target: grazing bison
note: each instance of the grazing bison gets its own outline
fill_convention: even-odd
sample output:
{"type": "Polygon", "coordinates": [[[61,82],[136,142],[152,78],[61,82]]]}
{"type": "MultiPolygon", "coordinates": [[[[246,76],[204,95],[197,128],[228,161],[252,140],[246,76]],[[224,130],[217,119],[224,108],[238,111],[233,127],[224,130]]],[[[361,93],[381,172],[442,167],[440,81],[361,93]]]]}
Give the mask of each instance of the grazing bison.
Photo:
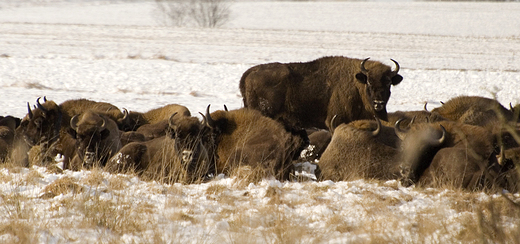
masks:
{"type": "Polygon", "coordinates": [[[394,128],[381,125],[380,119],[374,120],[359,120],[346,124],[342,124],[334,128],[331,142],[326,149],[321,157],[318,165],[321,171],[320,180],[329,180],[336,181],[351,180],[363,178],[369,178],[385,180],[392,179],[396,179],[400,177],[400,170],[397,158],[398,158],[400,141],[394,132],[394,128]]]}
{"type": "Polygon", "coordinates": [[[493,145],[493,135],[487,130],[481,127],[448,121],[432,123],[414,124],[408,132],[397,130],[399,137],[414,138],[410,143],[403,142],[403,167],[405,171],[403,184],[407,185],[415,183],[426,186],[446,186],[471,190],[477,190],[491,187],[496,179],[498,164],[496,160],[496,154],[493,145]],[[422,145],[418,150],[417,145],[422,145]]]}
{"type": "Polygon", "coordinates": [[[188,108],[184,106],[176,104],[169,104],[162,107],[156,108],[143,113],[134,111],[129,112],[124,108],[124,116],[118,122],[120,130],[125,131],[134,131],[146,124],[152,124],[157,123],[163,121],[168,121],[171,115],[176,113],[178,114],[177,118],[181,116],[185,116],[189,117],[191,114],[188,108]]]}
{"type": "Polygon", "coordinates": [[[307,146],[306,142],[300,137],[287,132],[283,125],[272,119],[264,116],[259,112],[255,110],[246,108],[228,111],[219,110],[209,114],[209,105],[205,116],[204,125],[208,129],[205,144],[208,149],[216,155],[215,168],[217,174],[221,173],[230,174],[241,166],[249,166],[254,169],[259,169],[261,175],[266,176],[273,176],[280,180],[287,180],[292,169],[292,160],[297,159],[302,149],[307,146]]]}
{"type": "Polygon", "coordinates": [[[207,129],[196,117],[181,116],[176,119],[174,113],[169,120],[168,134],[165,136],[141,142],[131,142],[126,145],[110,160],[106,167],[107,171],[114,173],[133,171],[137,173],[143,178],[153,180],[158,180],[166,182],[180,182],[191,183],[203,181],[212,173],[213,168],[211,164],[214,160],[208,152],[208,148],[203,146],[202,142],[210,142],[204,137],[207,133],[203,131],[207,129]]]}
{"type": "Polygon", "coordinates": [[[90,168],[95,165],[103,167],[108,159],[118,151],[121,147],[121,140],[117,124],[108,116],[91,111],[86,111],[86,112],[76,115],[70,120],[70,125],[69,134],[75,139],[75,143],[72,145],[62,145],[65,146],[75,146],[75,154],[71,163],[71,169],[76,170],[83,168],[90,168]]]}
{"type": "Polygon", "coordinates": [[[24,141],[29,148],[38,144],[42,148],[41,152],[52,157],[59,153],[64,155],[64,167],[67,168],[70,160],[69,156],[76,152],[67,150],[73,150],[66,146],[75,141],[70,137],[68,130],[70,127],[70,121],[73,116],[84,112],[90,110],[103,114],[116,121],[124,116],[117,107],[111,104],[102,102],[97,102],[85,99],[68,100],[58,105],[53,101],[44,99],[44,104],[40,103],[40,97],[36,101],[37,105],[32,111],[28,102],[28,114],[22,120],[20,125],[17,129],[17,137],[24,141]]]}
{"type": "Polygon", "coordinates": [[[399,64],[393,60],[396,66],[395,71],[388,66],[376,61],[362,60],[344,57],[323,57],[310,62],[302,63],[272,63],[257,65],[247,70],[241,78],[239,86],[245,108],[257,109],[265,116],[281,121],[287,126],[295,128],[307,128],[314,127],[326,129],[333,116],[337,115],[337,123],[347,123],[351,121],[363,119],[372,119],[374,115],[383,120],[387,120],[387,114],[386,105],[390,97],[390,86],[399,84],[402,80],[402,76],[398,74],[399,64]]]}

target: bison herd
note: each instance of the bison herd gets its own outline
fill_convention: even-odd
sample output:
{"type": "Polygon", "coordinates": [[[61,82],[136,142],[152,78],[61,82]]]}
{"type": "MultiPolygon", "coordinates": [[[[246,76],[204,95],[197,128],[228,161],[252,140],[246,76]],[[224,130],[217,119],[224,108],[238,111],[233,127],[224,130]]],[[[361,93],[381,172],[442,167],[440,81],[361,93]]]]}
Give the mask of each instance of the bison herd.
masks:
{"type": "Polygon", "coordinates": [[[187,107],[176,104],[171,104],[145,112],[123,110],[111,104],[83,99],[69,100],[59,104],[45,97],[36,99],[36,105],[27,104],[27,114],[22,120],[11,116],[0,117],[0,160],[18,165],[28,166],[34,164],[53,165],[57,155],[62,155],[63,169],[77,170],[100,167],[111,173],[132,172],[145,179],[173,182],[193,183],[206,181],[219,174],[232,175],[246,167],[262,178],[273,177],[279,180],[291,180],[296,173],[295,166],[302,162],[310,162],[318,167],[315,172],[317,179],[337,181],[360,179],[398,180],[406,186],[450,187],[471,190],[506,190],[517,193],[519,180],[517,168],[520,158],[518,125],[520,106],[506,108],[494,99],[474,96],[460,96],[445,102],[439,107],[431,110],[407,111],[387,112],[386,107],[392,85],[398,85],[403,78],[399,73],[399,64],[394,60],[395,69],[377,61],[338,57],[324,57],[307,63],[271,63],[254,66],[247,70],[240,79],[239,88],[243,98],[244,108],[229,110],[225,107],[212,111],[210,104],[200,117],[193,116],[187,107]]]}

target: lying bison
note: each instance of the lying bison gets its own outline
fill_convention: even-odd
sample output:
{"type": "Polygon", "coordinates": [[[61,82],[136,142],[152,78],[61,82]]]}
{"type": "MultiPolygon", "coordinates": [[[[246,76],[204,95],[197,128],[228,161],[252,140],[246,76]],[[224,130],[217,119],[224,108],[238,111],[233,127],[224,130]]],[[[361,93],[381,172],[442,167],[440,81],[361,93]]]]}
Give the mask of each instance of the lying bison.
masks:
{"type": "MultiPolygon", "coordinates": [[[[41,152],[52,157],[59,153],[64,155],[64,167],[67,168],[71,159],[66,155],[74,155],[74,151],[63,152],[68,149],[66,145],[75,142],[68,132],[70,128],[70,121],[73,116],[89,110],[104,114],[115,121],[123,117],[122,112],[115,106],[109,103],[99,102],[83,99],[78,99],[68,100],[58,105],[54,101],[43,99],[45,103],[40,103],[40,97],[36,101],[36,106],[31,110],[29,103],[27,104],[28,110],[28,114],[22,120],[20,126],[16,129],[17,138],[30,148],[37,145],[41,147],[41,152]]],[[[18,160],[28,160],[22,158],[18,160]]],[[[22,144],[20,141],[16,144],[22,144]]],[[[22,155],[25,153],[19,153],[22,155]]]]}
{"type": "Polygon", "coordinates": [[[381,125],[380,119],[375,120],[359,120],[346,124],[338,125],[333,131],[332,140],[321,156],[319,163],[321,174],[318,178],[320,180],[330,180],[334,181],[353,180],[363,178],[379,179],[383,180],[396,179],[400,177],[399,158],[400,151],[399,150],[400,141],[394,132],[394,128],[381,125]]]}
{"type": "Polygon", "coordinates": [[[504,125],[510,122],[516,124],[518,121],[518,114],[513,108],[507,109],[496,100],[491,98],[476,96],[459,96],[454,98],[453,98],[446,102],[441,106],[432,110],[432,114],[437,114],[449,120],[456,121],[463,123],[485,127],[493,133],[497,133],[504,125]]]}
{"type": "Polygon", "coordinates": [[[121,148],[121,140],[117,124],[108,116],[91,111],[86,111],[86,112],[73,116],[70,122],[70,128],[68,131],[75,140],[75,144],[63,145],[65,147],[75,147],[75,154],[71,163],[71,169],[76,170],[83,168],[90,168],[93,166],[104,166],[107,160],[121,148]]]}
{"type": "Polygon", "coordinates": [[[263,177],[274,177],[280,180],[287,180],[292,170],[292,161],[298,157],[303,148],[307,146],[306,141],[300,137],[287,132],[285,127],[280,123],[270,118],[264,116],[256,110],[245,108],[229,111],[219,110],[209,114],[209,105],[205,116],[204,125],[206,134],[203,138],[206,147],[210,153],[216,156],[214,165],[216,174],[222,173],[231,174],[242,166],[246,166],[256,170],[263,177]]]}
{"type": "Polygon", "coordinates": [[[169,104],[164,106],[153,109],[146,112],[140,112],[132,111],[128,112],[125,108],[124,111],[124,116],[118,122],[121,131],[134,131],[144,125],[157,123],[167,121],[173,113],[177,113],[177,118],[181,116],[192,116],[188,108],[182,105],[174,104],[169,104]]]}
{"type": "Polygon", "coordinates": [[[403,143],[403,167],[405,171],[403,182],[405,185],[416,183],[423,186],[448,187],[472,190],[490,189],[496,187],[501,169],[497,161],[493,143],[493,134],[481,127],[449,121],[441,121],[434,123],[429,123],[414,124],[409,131],[404,132],[397,130],[399,137],[415,138],[412,144],[403,143]],[[417,144],[422,145],[421,150],[417,150],[417,144]]]}
{"type": "Polygon", "coordinates": [[[149,140],[129,143],[122,148],[115,156],[110,159],[107,165],[106,170],[113,173],[119,173],[131,171],[135,172],[143,178],[149,180],[157,180],[170,183],[177,182],[192,183],[204,181],[209,174],[213,173],[211,163],[214,162],[212,155],[208,154],[209,147],[203,146],[203,142],[211,145],[211,140],[204,139],[206,129],[199,119],[195,117],[172,114],[169,120],[167,132],[166,136],[159,137],[149,140]]]}
{"type": "Polygon", "coordinates": [[[323,57],[310,62],[300,63],[272,63],[257,65],[247,70],[241,78],[239,86],[245,108],[257,109],[264,115],[283,122],[288,126],[297,128],[301,127],[306,128],[314,127],[326,129],[333,116],[337,115],[337,123],[347,123],[351,121],[362,119],[373,119],[374,115],[383,120],[387,120],[387,114],[386,105],[390,97],[390,86],[399,84],[403,78],[398,74],[399,64],[393,60],[396,66],[395,71],[388,66],[376,61],[364,60],[335,56],[337,57],[323,57]]]}

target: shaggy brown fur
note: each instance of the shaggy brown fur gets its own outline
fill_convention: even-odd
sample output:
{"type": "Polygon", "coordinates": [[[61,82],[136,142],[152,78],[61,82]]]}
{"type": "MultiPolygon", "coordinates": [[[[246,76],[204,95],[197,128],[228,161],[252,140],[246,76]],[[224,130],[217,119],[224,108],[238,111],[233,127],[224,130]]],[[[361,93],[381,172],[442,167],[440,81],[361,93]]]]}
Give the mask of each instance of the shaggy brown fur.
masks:
{"type": "Polygon", "coordinates": [[[211,164],[213,160],[202,145],[204,130],[205,129],[197,118],[183,116],[168,128],[168,135],[141,142],[131,142],[124,146],[108,163],[106,169],[110,172],[115,173],[133,171],[137,173],[145,179],[152,180],[158,180],[171,183],[175,182],[192,183],[199,182],[205,180],[208,174],[212,173],[214,166],[211,164]]]}
{"type": "Polygon", "coordinates": [[[122,146],[119,131],[116,123],[108,116],[91,111],[86,111],[86,112],[76,115],[72,118],[70,123],[71,129],[68,131],[75,140],[75,144],[64,145],[64,147],[76,147],[76,153],[73,158],[70,168],[74,170],[78,170],[85,167],[90,168],[95,165],[104,166],[107,160],[118,151],[122,146]]]}
{"type": "MultiPolygon", "coordinates": [[[[145,140],[150,140],[152,139],[161,137],[166,135],[169,127],[169,120],[161,120],[161,121],[154,123],[149,124],[145,124],[137,128],[136,132],[140,133],[144,136],[145,140]]],[[[172,121],[173,124],[177,118],[178,117],[183,115],[176,115],[172,121]]],[[[189,116],[184,116],[187,117],[191,117],[189,116]]]]}
{"type": "Polygon", "coordinates": [[[0,119],[0,163],[5,161],[9,156],[9,155],[12,150],[14,141],[16,125],[17,123],[17,118],[10,116],[3,117],[3,115],[0,119]]]}
{"type": "Polygon", "coordinates": [[[329,123],[336,114],[338,123],[347,123],[354,120],[365,119],[371,119],[376,115],[383,120],[387,120],[386,104],[390,96],[390,86],[399,84],[403,78],[388,66],[376,61],[366,61],[365,65],[366,71],[361,70],[362,60],[343,57],[324,57],[313,61],[304,63],[272,63],[257,65],[247,70],[241,78],[239,87],[242,95],[245,107],[259,110],[264,115],[283,122],[290,127],[301,128],[315,127],[325,129],[329,127],[329,123]]]}
{"type": "Polygon", "coordinates": [[[272,119],[264,116],[258,111],[245,108],[236,110],[226,111],[219,110],[207,115],[207,125],[210,127],[217,146],[216,151],[218,158],[216,164],[216,172],[228,174],[238,167],[243,166],[260,167],[264,168],[265,176],[273,176],[280,180],[287,180],[292,167],[292,160],[298,157],[305,144],[301,137],[295,136],[285,130],[283,125],[272,119]]]}
{"type": "MultiPolygon", "coordinates": [[[[91,110],[109,117],[114,120],[120,119],[123,115],[117,107],[111,104],[102,102],[97,102],[85,99],[77,99],[65,101],[59,105],[52,101],[44,99],[44,103],[40,103],[40,98],[36,101],[37,105],[32,111],[28,102],[28,113],[22,120],[20,126],[16,129],[16,134],[18,149],[25,148],[29,150],[31,146],[40,145],[41,149],[40,151],[48,156],[53,157],[58,153],[64,154],[64,164],[69,165],[70,160],[69,156],[75,153],[73,149],[67,146],[74,141],[67,132],[70,128],[70,120],[74,115],[83,113],[88,110],[91,110]]],[[[24,150],[20,150],[17,154],[22,155],[16,160],[28,161],[24,156],[24,150]]]]}
{"type": "Polygon", "coordinates": [[[401,124],[402,128],[400,129],[405,129],[410,127],[410,123],[413,121],[415,123],[426,123],[447,120],[438,114],[434,113],[424,110],[421,111],[399,111],[393,112],[388,114],[388,121],[382,121],[383,125],[393,127],[398,120],[402,120],[401,124]]]}
{"type": "Polygon", "coordinates": [[[143,113],[139,112],[133,111],[128,112],[125,117],[119,120],[120,128],[121,130],[126,131],[136,130],[142,126],[146,124],[152,124],[156,123],[170,119],[171,116],[176,113],[179,114],[175,117],[183,116],[190,117],[191,114],[188,108],[184,106],[176,104],[169,104],[162,107],[156,108],[143,113]]]}
{"type": "Polygon", "coordinates": [[[471,190],[478,190],[490,187],[496,179],[496,175],[499,173],[496,168],[497,164],[493,144],[493,135],[488,131],[481,127],[464,124],[448,121],[442,121],[437,123],[427,124],[415,124],[406,136],[415,138],[412,144],[417,144],[417,140],[435,140],[441,136],[441,125],[446,131],[444,140],[441,144],[437,144],[418,150],[412,145],[413,150],[409,150],[406,143],[403,144],[404,167],[410,167],[406,179],[424,186],[450,186],[456,188],[461,188],[471,190]],[[422,156],[414,156],[414,153],[422,156]]]}
{"type": "Polygon", "coordinates": [[[365,120],[359,120],[346,124],[341,124],[335,129],[330,143],[320,159],[319,166],[321,173],[320,180],[331,180],[336,181],[351,180],[363,178],[370,178],[386,180],[399,178],[399,167],[397,157],[399,153],[399,146],[400,142],[395,133],[393,128],[381,125],[380,132],[376,135],[372,135],[378,126],[377,121],[365,120]]]}
{"type": "Polygon", "coordinates": [[[502,126],[502,124],[510,122],[516,123],[518,119],[513,110],[509,110],[502,106],[498,101],[494,99],[476,96],[460,96],[452,99],[445,103],[441,106],[432,110],[432,114],[437,114],[451,121],[456,121],[467,124],[480,126],[484,127],[493,133],[499,132],[502,126]]]}

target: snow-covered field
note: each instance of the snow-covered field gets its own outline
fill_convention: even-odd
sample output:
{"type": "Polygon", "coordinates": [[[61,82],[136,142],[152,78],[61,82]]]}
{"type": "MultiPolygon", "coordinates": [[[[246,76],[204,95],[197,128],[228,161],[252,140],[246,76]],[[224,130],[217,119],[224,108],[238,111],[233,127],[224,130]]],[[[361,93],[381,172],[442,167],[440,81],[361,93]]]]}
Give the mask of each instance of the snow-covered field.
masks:
{"type": "MultiPolygon", "coordinates": [[[[360,58],[368,57],[391,64],[390,57],[400,62],[403,82],[393,88],[388,110],[420,110],[426,100],[432,108],[457,95],[478,95],[496,98],[505,105],[520,103],[520,3],[430,2],[315,2],[239,1],[231,4],[231,21],[219,29],[185,28],[162,26],[154,2],[140,1],[2,1],[0,5],[0,114],[22,117],[27,113],[26,104],[44,96],[59,103],[72,98],[85,98],[113,103],[121,108],[143,111],[170,103],[184,104],[195,114],[210,104],[215,108],[225,104],[231,109],[243,106],[237,84],[243,72],[253,65],[269,62],[309,61],[325,55],[339,55],[360,58]]],[[[492,237],[491,242],[518,242],[520,225],[520,214],[500,195],[454,192],[449,190],[404,188],[393,182],[354,182],[284,183],[266,180],[256,185],[243,185],[236,179],[225,178],[201,185],[164,185],[152,182],[143,182],[132,176],[115,176],[100,172],[78,172],[50,173],[44,168],[27,169],[0,169],[0,242],[85,243],[99,242],[134,243],[339,243],[390,242],[426,243],[479,241],[492,237]],[[40,198],[51,184],[69,179],[82,189],[47,199],[40,198]],[[488,233],[488,225],[498,225],[496,233],[488,233]]],[[[520,198],[517,193],[508,197],[520,198]]]]}

